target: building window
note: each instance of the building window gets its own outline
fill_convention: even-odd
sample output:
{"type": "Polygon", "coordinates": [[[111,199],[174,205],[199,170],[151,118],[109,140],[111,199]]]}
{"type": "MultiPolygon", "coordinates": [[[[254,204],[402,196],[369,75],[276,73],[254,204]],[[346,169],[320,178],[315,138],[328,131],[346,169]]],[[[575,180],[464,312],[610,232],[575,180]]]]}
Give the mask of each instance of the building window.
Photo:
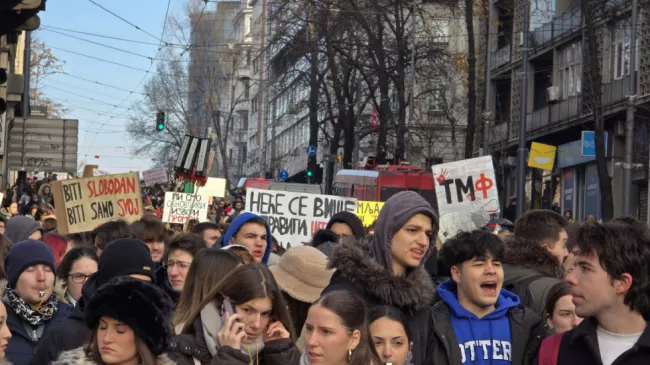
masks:
{"type": "Polygon", "coordinates": [[[251,101],[251,113],[253,114],[257,113],[258,107],[258,99],[256,95],[251,101]]]}
{"type": "Polygon", "coordinates": [[[259,71],[259,57],[256,57],[253,61],[253,71],[256,75],[259,71]]]}
{"type": "Polygon", "coordinates": [[[629,74],[630,70],[630,43],[631,31],[629,22],[625,20],[615,23],[613,48],[614,62],[613,61],[614,70],[613,74],[615,79],[619,79],[629,74]]]}
{"type": "Polygon", "coordinates": [[[434,86],[433,90],[429,93],[429,107],[430,111],[442,111],[444,107],[444,92],[439,84],[434,86]]]}
{"type": "Polygon", "coordinates": [[[449,21],[445,19],[436,19],[433,28],[433,43],[449,43],[449,21]]]}
{"type": "Polygon", "coordinates": [[[250,80],[244,80],[244,96],[247,101],[250,97],[250,80]]]}
{"type": "Polygon", "coordinates": [[[581,91],[581,76],[582,72],[581,65],[582,61],[581,48],[581,43],[577,42],[569,45],[560,51],[560,56],[559,69],[561,93],[563,99],[578,95],[581,91]]]}
{"type": "Polygon", "coordinates": [[[241,113],[240,111],[241,127],[246,133],[248,129],[248,124],[249,120],[248,117],[249,117],[247,111],[242,111],[241,113]]]}

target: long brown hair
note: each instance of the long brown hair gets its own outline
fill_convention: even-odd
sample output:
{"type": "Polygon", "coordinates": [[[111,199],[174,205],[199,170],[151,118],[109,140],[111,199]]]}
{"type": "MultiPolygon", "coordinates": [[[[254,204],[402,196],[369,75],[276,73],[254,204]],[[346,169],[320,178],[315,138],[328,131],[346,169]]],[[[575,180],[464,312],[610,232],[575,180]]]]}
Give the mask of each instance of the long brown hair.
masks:
{"type": "Polygon", "coordinates": [[[334,291],[323,296],[316,301],[313,305],[319,305],[328,310],[334,313],[340,318],[341,322],[351,335],[356,329],[361,332],[359,344],[353,351],[348,365],[357,365],[380,364],[381,362],[370,337],[366,319],[366,309],[364,303],[356,296],[346,291],[334,291]]]}
{"type": "MultiPolygon", "coordinates": [[[[98,323],[88,335],[84,350],[86,357],[92,360],[98,365],[108,365],[102,360],[98,346],[97,339],[97,333],[99,325],[98,323]]],[[[137,353],[140,359],[140,365],[157,365],[157,356],[155,356],[147,346],[143,340],[139,338],[137,334],[134,332],[137,353]]]]}
{"type": "Polygon", "coordinates": [[[204,306],[199,306],[209,294],[212,289],[216,287],[219,282],[238,266],[243,263],[239,256],[231,252],[223,250],[203,249],[195,255],[186,276],[186,280],[173,319],[173,326],[191,324],[190,318],[197,309],[200,310],[204,306]]]}
{"type": "Polygon", "coordinates": [[[202,309],[209,304],[214,301],[219,308],[226,297],[230,300],[233,305],[241,305],[257,298],[263,298],[267,297],[271,299],[272,305],[271,317],[282,323],[289,332],[292,339],[295,340],[295,334],[292,321],[281,291],[272,274],[265,265],[257,263],[252,263],[238,267],[225,277],[206,297],[196,309],[185,324],[182,333],[191,333],[193,330],[192,322],[199,316],[202,309]]]}

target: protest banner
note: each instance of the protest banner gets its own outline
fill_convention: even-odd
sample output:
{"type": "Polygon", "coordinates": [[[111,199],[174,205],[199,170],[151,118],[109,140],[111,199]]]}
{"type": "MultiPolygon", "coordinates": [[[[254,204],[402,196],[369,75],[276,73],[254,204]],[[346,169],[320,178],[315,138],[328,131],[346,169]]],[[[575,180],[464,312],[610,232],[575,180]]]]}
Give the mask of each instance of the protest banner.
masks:
{"type": "Polygon", "coordinates": [[[436,165],[432,167],[439,213],[441,217],[448,213],[455,212],[463,212],[486,211],[493,214],[500,212],[499,199],[493,164],[491,155],[477,158],[436,165]]]}
{"type": "Polygon", "coordinates": [[[166,169],[161,167],[162,168],[158,168],[147,170],[142,172],[143,178],[146,186],[153,186],[156,184],[165,184],[169,182],[168,177],[166,169]]]}
{"type": "Polygon", "coordinates": [[[182,193],[166,192],[165,197],[162,220],[165,223],[185,224],[189,220],[197,220],[200,222],[207,222],[208,204],[209,198],[205,196],[193,194],[182,193]]]}
{"type": "Polygon", "coordinates": [[[343,211],[357,213],[357,199],[326,195],[321,195],[249,188],[246,193],[245,211],[257,214],[265,219],[270,225],[272,234],[282,247],[295,246],[310,242],[314,233],[325,227],[334,214],[343,211]]]}
{"type": "Polygon", "coordinates": [[[67,234],[91,231],[98,226],[109,221],[119,219],[124,220],[130,223],[141,218],[143,211],[139,176],[137,172],[131,173],[65,180],[52,182],[52,188],[55,204],[55,209],[58,219],[58,234],[67,234]]]}
{"type": "Polygon", "coordinates": [[[364,226],[367,227],[371,226],[376,220],[385,202],[369,201],[357,201],[357,210],[356,214],[361,220],[364,226]]]}
{"type": "Polygon", "coordinates": [[[205,186],[199,187],[197,189],[197,193],[204,196],[215,197],[221,198],[226,197],[226,180],[221,178],[214,178],[210,177],[212,178],[208,178],[205,186]]]}

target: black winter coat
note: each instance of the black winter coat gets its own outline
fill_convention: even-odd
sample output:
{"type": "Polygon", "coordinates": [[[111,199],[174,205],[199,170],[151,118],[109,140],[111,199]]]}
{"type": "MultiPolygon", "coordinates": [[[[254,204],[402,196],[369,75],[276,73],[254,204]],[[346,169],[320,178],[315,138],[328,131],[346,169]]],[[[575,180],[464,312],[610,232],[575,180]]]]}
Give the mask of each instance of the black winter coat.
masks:
{"type": "MultiPolygon", "coordinates": [[[[542,319],[535,314],[530,308],[520,306],[511,309],[507,315],[510,323],[512,344],[512,365],[536,365],[540,346],[542,342],[548,335],[548,328],[542,319]]],[[[440,301],[432,307],[433,323],[427,346],[431,352],[431,357],[427,359],[427,364],[461,364],[462,360],[455,331],[453,327],[449,308],[446,303],[440,301]]]]}
{"type": "MultiPolygon", "coordinates": [[[[558,358],[557,365],[598,364],[602,364],[597,336],[597,321],[593,318],[588,318],[575,328],[563,335],[558,358]]],[[[645,365],[650,364],[650,322],[648,322],[645,330],[635,345],[631,349],[624,353],[615,360],[613,365],[645,365]]]]}
{"type": "MultiPolygon", "coordinates": [[[[28,365],[33,358],[35,349],[40,342],[34,341],[31,336],[27,333],[22,321],[15,313],[11,307],[5,304],[7,312],[7,325],[12,334],[12,338],[9,341],[6,356],[7,360],[16,365],[28,365]]],[[[61,303],[55,315],[46,323],[41,341],[52,332],[57,325],[65,320],[71,313],[72,307],[62,302],[61,303]]],[[[38,362],[38,364],[47,364],[50,362],[44,363],[38,362]]]]}
{"type": "Polygon", "coordinates": [[[90,330],[86,325],[84,311],[85,306],[96,291],[95,276],[89,278],[82,288],[82,296],[69,317],[54,327],[47,333],[43,336],[36,349],[30,365],[38,365],[49,364],[53,361],[57,360],[62,352],[74,350],[82,346],[84,343],[90,330]]]}
{"type": "MultiPolygon", "coordinates": [[[[228,346],[224,346],[219,348],[216,355],[213,358],[207,347],[204,336],[200,316],[193,322],[194,333],[177,335],[173,337],[167,353],[170,359],[180,365],[195,365],[194,359],[198,360],[202,365],[248,365],[250,362],[250,357],[240,351],[228,346]]],[[[300,354],[296,347],[291,339],[282,339],[271,341],[266,344],[259,354],[259,365],[298,365],[300,361],[300,354]]]]}
{"type": "Polygon", "coordinates": [[[363,300],[367,308],[383,305],[388,305],[398,308],[407,316],[412,339],[414,343],[412,365],[432,365],[427,360],[427,349],[426,345],[431,323],[431,314],[429,307],[432,303],[434,295],[434,288],[430,276],[422,266],[417,268],[409,276],[395,276],[372,258],[368,254],[363,243],[351,241],[343,243],[336,248],[330,258],[328,267],[337,269],[330,282],[322,294],[339,290],[343,290],[353,293],[363,300]]]}

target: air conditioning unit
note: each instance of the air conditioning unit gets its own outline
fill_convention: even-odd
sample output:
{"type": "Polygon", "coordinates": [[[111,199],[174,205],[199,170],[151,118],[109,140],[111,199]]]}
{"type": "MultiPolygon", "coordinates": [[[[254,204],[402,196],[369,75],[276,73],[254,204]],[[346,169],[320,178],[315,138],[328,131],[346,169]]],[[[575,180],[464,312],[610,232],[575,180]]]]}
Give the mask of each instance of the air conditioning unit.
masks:
{"type": "Polygon", "coordinates": [[[547,99],[549,103],[554,103],[559,101],[560,99],[560,91],[558,86],[552,86],[547,88],[547,99]]]}

